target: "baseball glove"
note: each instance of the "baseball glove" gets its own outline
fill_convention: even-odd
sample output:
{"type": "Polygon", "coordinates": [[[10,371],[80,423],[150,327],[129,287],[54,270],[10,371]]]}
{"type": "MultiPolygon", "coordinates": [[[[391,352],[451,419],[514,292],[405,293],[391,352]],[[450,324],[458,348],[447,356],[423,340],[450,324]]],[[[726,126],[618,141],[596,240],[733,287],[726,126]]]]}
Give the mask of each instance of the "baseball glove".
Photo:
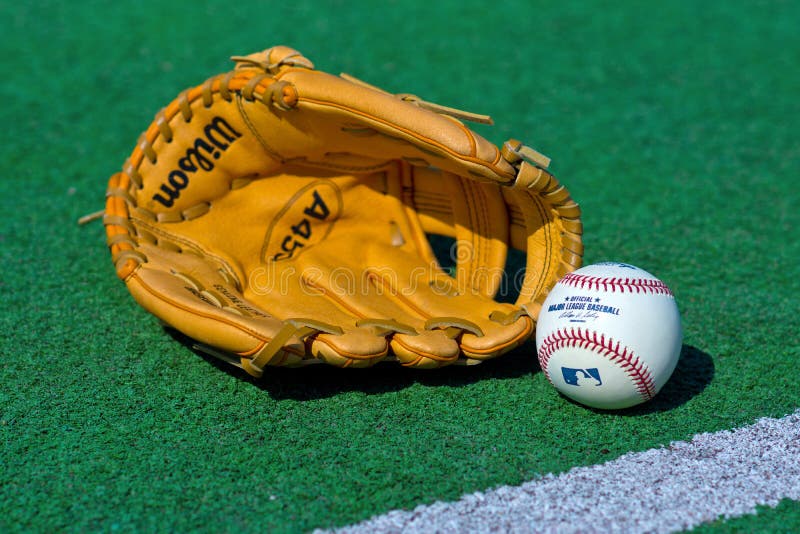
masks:
{"type": "Polygon", "coordinates": [[[466,127],[460,120],[490,121],[483,117],[426,102],[412,95],[393,95],[345,75],[336,76],[315,70],[313,64],[295,50],[280,46],[244,57],[234,57],[235,68],[181,94],[155,117],[122,169],[109,180],[104,222],[116,271],[138,303],[168,325],[197,341],[199,347],[260,377],[266,366],[293,366],[321,362],[343,367],[364,367],[389,359],[409,367],[434,368],[458,362],[470,364],[500,355],[529,339],[543,298],[561,276],[580,266],[582,254],[580,208],[547,169],[548,158],[512,139],[500,149],[466,127]],[[509,246],[528,253],[516,304],[496,302],[509,246]],[[440,268],[427,236],[446,235],[454,241],[454,264],[450,275],[440,268]]]}

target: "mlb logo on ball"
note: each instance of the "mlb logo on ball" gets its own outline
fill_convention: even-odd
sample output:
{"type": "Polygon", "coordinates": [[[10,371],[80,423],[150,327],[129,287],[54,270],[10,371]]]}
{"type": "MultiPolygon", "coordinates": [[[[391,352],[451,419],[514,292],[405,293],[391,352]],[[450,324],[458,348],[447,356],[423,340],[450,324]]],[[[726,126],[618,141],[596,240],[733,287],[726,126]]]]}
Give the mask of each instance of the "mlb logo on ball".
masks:
{"type": "Polygon", "coordinates": [[[598,368],[588,368],[584,369],[576,368],[561,367],[563,377],[566,384],[574,386],[601,386],[602,382],[598,368]]]}

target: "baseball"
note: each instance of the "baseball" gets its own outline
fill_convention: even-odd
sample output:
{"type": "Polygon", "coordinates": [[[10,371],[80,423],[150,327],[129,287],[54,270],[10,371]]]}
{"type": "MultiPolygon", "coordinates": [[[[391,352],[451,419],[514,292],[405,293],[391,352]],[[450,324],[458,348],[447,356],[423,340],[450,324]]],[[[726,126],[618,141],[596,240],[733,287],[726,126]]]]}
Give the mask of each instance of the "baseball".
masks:
{"type": "Polygon", "coordinates": [[[676,366],[682,346],[682,330],[679,312],[672,292],[661,280],[639,268],[628,264],[608,262],[589,265],[564,276],[550,292],[541,309],[536,329],[536,348],[541,367],[548,380],[564,395],[582,404],[599,409],[620,409],[630,407],[652,399],[666,383],[676,366]]]}

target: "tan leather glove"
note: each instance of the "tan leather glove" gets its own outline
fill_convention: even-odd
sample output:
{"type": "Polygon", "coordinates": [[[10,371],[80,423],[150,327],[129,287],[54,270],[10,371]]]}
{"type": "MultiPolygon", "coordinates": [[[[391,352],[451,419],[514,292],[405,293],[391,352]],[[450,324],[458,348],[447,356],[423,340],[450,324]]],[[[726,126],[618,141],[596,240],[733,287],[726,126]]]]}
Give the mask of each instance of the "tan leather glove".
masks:
{"type": "Polygon", "coordinates": [[[138,303],[165,322],[195,340],[207,350],[260,377],[265,367],[323,362],[344,367],[365,367],[390,358],[410,367],[433,368],[458,362],[474,363],[503,354],[532,335],[540,304],[557,279],[580,265],[582,255],[580,210],[567,192],[546,169],[549,160],[514,140],[500,149],[470,130],[459,119],[489,119],[431,104],[410,95],[395,96],[346,76],[338,77],[315,70],[311,62],[294,50],[280,46],[236,60],[236,68],[185,91],[156,115],[121,171],[110,178],[104,221],[116,271],[138,303]],[[509,246],[527,251],[527,267],[517,303],[495,303],[509,246]],[[437,264],[426,234],[455,237],[455,275],[449,276],[437,264]]]}

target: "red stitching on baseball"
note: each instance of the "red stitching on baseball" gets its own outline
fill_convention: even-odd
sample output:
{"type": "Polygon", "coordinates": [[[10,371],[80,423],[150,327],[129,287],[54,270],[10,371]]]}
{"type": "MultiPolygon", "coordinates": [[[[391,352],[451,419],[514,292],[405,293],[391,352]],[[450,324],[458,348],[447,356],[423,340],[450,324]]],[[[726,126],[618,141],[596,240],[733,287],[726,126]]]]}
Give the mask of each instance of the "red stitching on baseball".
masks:
{"type": "Polygon", "coordinates": [[[585,331],[580,328],[561,328],[547,336],[543,341],[538,354],[540,364],[549,382],[554,383],[546,371],[550,359],[554,352],[560,349],[568,347],[577,347],[594,351],[623,369],[627,376],[632,380],[637,391],[645,400],[649,400],[656,395],[654,379],[650,371],[642,361],[630,350],[619,342],[593,331],[585,331]]]}
{"type": "Polygon", "coordinates": [[[658,294],[673,296],[672,292],[662,281],[655,279],[603,277],[591,276],[573,273],[569,273],[561,279],[561,283],[582,289],[594,289],[615,292],[645,293],[658,294]]]}

